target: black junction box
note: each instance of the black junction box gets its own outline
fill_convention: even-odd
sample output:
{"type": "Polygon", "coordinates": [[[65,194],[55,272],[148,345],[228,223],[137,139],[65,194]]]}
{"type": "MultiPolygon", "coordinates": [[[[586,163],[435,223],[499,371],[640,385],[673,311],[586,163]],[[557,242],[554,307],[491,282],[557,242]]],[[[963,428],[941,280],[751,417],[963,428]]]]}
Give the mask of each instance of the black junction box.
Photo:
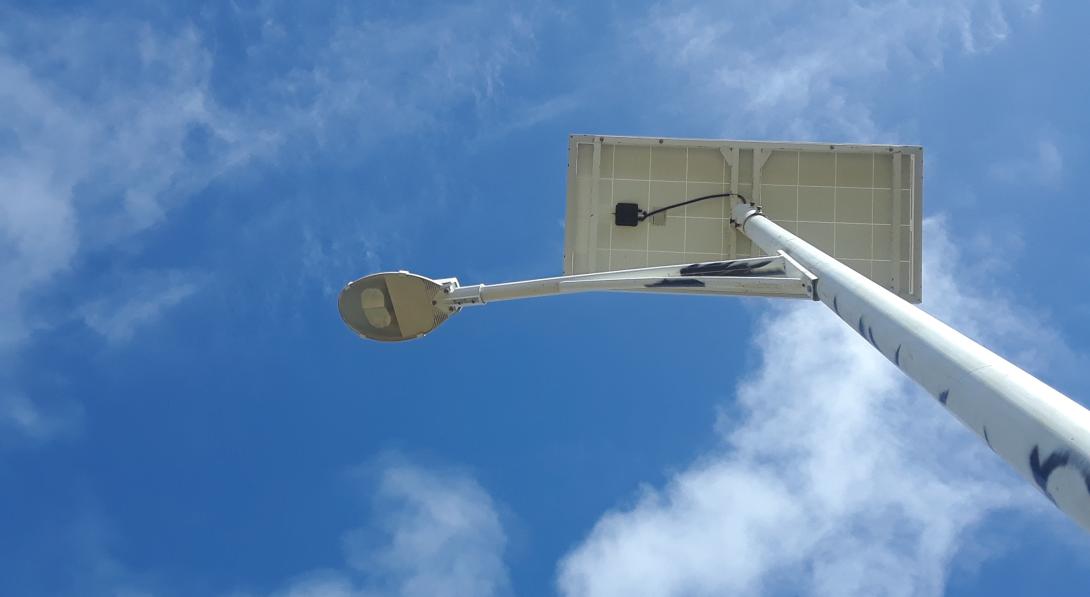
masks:
{"type": "Polygon", "coordinates": [[[640,210],[638,204],[634,203],[617,203],[615,209],[615,225],[620,226],[634,227],[638,225],[639,221],[639,214],[640,210]]]}

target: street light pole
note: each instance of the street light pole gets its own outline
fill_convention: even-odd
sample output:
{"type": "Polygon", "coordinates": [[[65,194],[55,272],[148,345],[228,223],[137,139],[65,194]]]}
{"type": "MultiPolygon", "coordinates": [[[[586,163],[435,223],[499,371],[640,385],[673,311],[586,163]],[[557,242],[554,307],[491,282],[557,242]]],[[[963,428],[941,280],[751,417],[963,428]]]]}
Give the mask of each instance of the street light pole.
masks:
{"type": "Polygon", "coordinates": [[[922,193],[922,147],[880,146],[583,136],[570,137],[565,257],[565,276],[487,285],[460,285],[456,278],[434,280],[404,271],[368,275],[349,284],[338,298],[344,323],[364,337],[382,341],[404,341],[425,335],[463,308],[492,302],[578,292],[607,291],[758,296],[820,300],[878,351],[923,388],[1066,514],[1090,532],[1090,411],[999,356],[911,304],[920,300],[922,193]],[[818,226],[832,227],[835,258],[764,216],[760,203],[819,240],[818,226]],[[663,190],[682,183],[709,190],[710,194],[669,204],[663,190]],[[619,269],[619,264],[669,262],[688,264],[619,269]],[[874,275],[864,277],[841,260],[868,265],[874,275]],[[840,244],[834,234],[841,225],[852,233],[840,244]],[[765,256],[726,259],[751,254],[750,242],[765,256]],[[724,260],[691,262],[719,255],[724,260]]]}
{"type": "Polygon", "coordinates": [[[795,259],[817,277],[817,298],[909,377],[918,383],[1019,473],[1082,527],[1090,532],[1090,412],[1073,400],[918,308],[912,306],[844,264],[772,222],[754,205],[738,201],[732,210],[732,218],[741,231],[766,253],[773,254],[781,251],[795,259]]]}

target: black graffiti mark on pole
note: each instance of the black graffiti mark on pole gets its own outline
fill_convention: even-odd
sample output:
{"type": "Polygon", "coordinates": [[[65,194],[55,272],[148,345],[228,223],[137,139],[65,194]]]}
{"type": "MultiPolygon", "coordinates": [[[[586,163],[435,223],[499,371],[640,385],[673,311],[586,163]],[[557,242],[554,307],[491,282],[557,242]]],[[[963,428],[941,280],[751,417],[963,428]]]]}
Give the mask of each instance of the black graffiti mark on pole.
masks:
{"type": "Polygon", "coordinates": [[[867,328],[868,332],[868,337],[870,342],[875,348],[881,352],[881,350],[878,346],[874,336],[872,327],[868,326],[867,328]]]}
{"type": "Polygon", "coordinates": [[[677,279],[665,278],[656,282],[647,284],[644,286],[648,288],[677,287],[705,287],[705,283],[703,281],[695,279],[677,279]]]}
{"type": "Polygon", "coordinates": [[[898,345],[894,355],[894,364],[899,367],[899,362],[901,347],[901,345],[898,345]]]}
{"type": "Polygon", "coordinates": [[[1081,458],[1074,455],[1067,449],[1059,449],[1051,453],[1042,463],[1040,459],[1039,447],[1035,445],[1030,454],[1029,463],[1035,482],[1050,501],[1056,502],[1046,487],[1050,477],[1057,469],[1073,465],[1082,475],[1088,494],[1090,494],[1090,465],[1081,458]]]}
{"type": "Polygon", "coordinates": [[[882,354],[882,351],[876,341],[873,332],[873,327],[866,325],[865,326],[864,317],[861,315],[858,321],[858,333],[882,354]]]}
{"type": "Polygon", "coordinates": [[[760,276],[770,274],[784,273],[783,268],[779,267],[763,269],[773,263],[774,259],[766,259],[758,261],[741,260],[699,263],[684,266],[679,273],[684,276],[705,276],[728,277],[760,276]]]}
{"type": "Polygon", "coordinates": [[[938,399],[942,405],[946,405],[948,400],[949,394],[949,389],[943,391],[938,395],[938,399]]]}
{"type": "Polygon", "coordinates": [[[991,444],[986,426],[982,426],[983,435],[988,447],[994,451],[994,449],[991,444]]]}
{"type": "Polygon", "coordinates": [[[835,313],[839,316],[840,314],[837,301],[837,296],[834,295],[833,304],[833,308],[835,313]]]}

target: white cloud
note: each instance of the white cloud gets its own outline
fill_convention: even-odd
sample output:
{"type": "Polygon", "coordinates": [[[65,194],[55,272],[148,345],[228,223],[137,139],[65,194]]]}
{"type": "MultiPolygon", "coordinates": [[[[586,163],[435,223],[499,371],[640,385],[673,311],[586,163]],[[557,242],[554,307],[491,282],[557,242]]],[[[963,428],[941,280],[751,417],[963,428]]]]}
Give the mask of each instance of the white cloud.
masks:
{"type": "Polygon", "coordinates": [[[704,120],[714,116],[722,123],[718,133],[727,137],[785,135],[795,138],[835,137],[855,141],[878,141],[891,133],[875,120],[871,100],[876,91],[886,92],[897,86],[909,86],[921,72],[941,67],[944,53],[952,47],[967,53],[985,52],[1007,39],[1011,12],[1029,12],[1026,2],[991,0],[934,0],[927,2],[766,2],[757,4],[709,3],[693,5],[665,1],[636,27],[636,38],[646,53],[677,75],[679,90],[670,102],[681,112],[704,120]]]}
{"type": "Polygon", "coordinates": [[[1003,182],[1024,186],[1031,186],[1037,184],[1055,185],[1060,182],[1063,172],[1063,157],[1056,143],[1046,135],[1042,135],[1035,143],[1032,142],[1024,146],[1025,150],[1021,155],[1009,157],[992,166],[990,173],[992,177],[1003,182]]]}
{"type": "Polygon", "coordinates": [[[1047,309],[1037,304],[1022,304],[1011,292],[1018,289],[1001,281],[1014,279],[1017,275],[1006,258],[1012,251],[1012,245],[1020,246],[1015,238],[985,238],[964,253],[972,254],[968,259],[958,247],[970,244],[968,240],[955,238],[944,215],[927,218],[925,225],[926,267],[945,274],[928,276],[924,291],[927,298],[923,308],[968,336],[988,346],[1009,360],[1039,376],[1047,374],[1049,379],[1060,379],[1067,384],[1090,390],[1080,374],[1090,366],[1090,356],[1076,350],[1058,330],[1058,324],[1052,320],[1047,309]]]}
{"type": "Polygon", "coordinates": [[[8,594],[21,595],[78,595],[82,597],[147,597],[170,594],[154,576],[134,571],[115,555],[125,547],[118,530],[93,502],[77,504],[73,509],[55,509],[49,518],[35,521],[38,532],[27,540],[26,548],[16,558],[18,572],[5,576],[3,585],[8,594]],[[27,574],[28,571],[50,570],[49,566],[55,562],[64,562],[64,566],[47,574],[27,574]]]}
{"type": "MultiPolygon", "coordinates": [[[[0,316],[0,387],[33,407],[36,398],[17,391],[12,381],[22,350],[35,332],[53,326],[55,318],[41,317],[32,298],[70,275],[75,278],[91,257],[106,255],[164,221],[176,207],[217,178],[256,161],[319,155],[324,162],[359,159],[360,152],[392,136],[445,127],[449,113],[460,109],[485,110],[502,89],[504,72],[519,63],[533,46],[533,34],[522,16],[487,2],[478,2],[433,13],[428,18],[366,19],[342,5],[328,31],[308,31],[303,40],[290,37],[275,14],[258,11],[262,34],[245,52],[263,69],[243,98],[222,98],[213,84],[217,56],[195,28],[164,30],[129,18],[47,17],[5,10],[0,25],[0,183],[0,316]]],[[[322,258],[308,272],[367,253],[369,261],[377,263],[390,218],[416,216],[403,202],[332,223],[312,221],[315,197],[290,197],[271,202],[266,213],[304,215],[279,223],[300,228],[306,245],[303,259],[322,258]],[[361,239],[356,243],[313,244],[313,236],[361,239]],[[339,235],[330,234],[328,226],[344,226],[339,235]]],[[[199,288],[168,270],[134,275],[167,278],[168,284],[124,286],[100,296],[89,296],[78,310],[89,326],[114,343],[131,339],[142,324],[154,320],[199,288]]],[[[1,415],[11,421],[25,418],[14,406],[1,415]]]]}
{"type": "MultiPolygon", "coordinates": [[[[56,413],[79,410],[75,405],[46,409],[47,397],[26,395],[12,380],[21,357],[20,351],[35,330],[52,327],[56,319],[38,316],[33,298],[79,266],[80,260],[157,225],[173,206],[223,172],[273,148],[272,137],[219,106],[210,93],[210,57],[194,31],[186,29],[168,34],[125,19],[109,22],[77,17],[44,19],[6,10],[0,32],[0,111],[6,116],[0,127],[0,227],[0,360],[0,391],[15,397],[0,404],[0,416],[31,439],[43,439],[45,430],[64,428],[75,419],[56,413]]],[[[91,325],[115,341],[131,335],[137,326],[181,299],[181,294],[152,297],[145,294],[127,296],[122,288],[109,295],[115,304],[91,297],[85,312],[91,325]]]]}
{"type": "Polygon", "coordinates": [[[10,191],[0,197],[0,270],[5,280],[0,306],[0,348],[11,350],[30,334],[24,297],[69,269],[81,254],[123,240],[160,222],[171,206],[227,169],[269,149],[273,138],[219,107],[209,92],[210,58],[192,29],[164,35],[134,22],[105,23],[79,18],[44,20],[14,14],[0,36],[0,109],[5,115],[4,130],[6,141],[0,149],[0,185],[10,191]]]}
{"type": "Polygon", "coordinates": [[[0,294],[0,349],[15,349],[33,332],[24,297],[69,270],[89,251],[109,247],[161,222],[173,207],[220,175],[258,158],[272,158],[291,140],[294,160],[318,146],[326,161],[349,155],[391,136],[444,127],[447,113],[468,105],[482,110],[501,92],[504,71],[524,61],[533,44],[532,30],[518,13],[498,9],[489,2],[475,2],[419,18],[387,21],[356,18],[346,9],[319,41],[303,43],[285,36],[274,14],[259,13],[265,35],[246,50],[256,59],[278,60],[286,50],[298,61],[272,73],[239,105],[218,102],[212,86],[214,58],[196,29],[161,32],[137,21],[82,18],[43,18],[11,11],[0,28],[0,111],[6,115],[0,135],[0,213],[0,274],[6,282],[0,294]],[[349,151],[330,154],[329,144],[349,151]]]}
{"type": "MultiPolygon", "coordinates": [[[[941,595],[955,554],[973,542],[973,529],[982,519],[1004,508],[1043,513],[1051,522],[1060,519],[1050,506],[929,397],[821,305],[774,307],[758,326],[756,343],[761,355],[760,367],[738,385],[733,409],[719,421],[723,444],[659,488],[644,488],[634,504],[605,514],[586,538],[560,564],[557,580],[562,593],[575,596],[759,594],[870,595],[941,595]]],[[[1055,337],[1027,309],[975,293],[961,274],[966,266],[953,255],[941,221],[931,220],[924,226],[928,234],[925,290],[928,308],[941,316],[956,313],[956,324],[1010,347],[1050,348],[1055,337]]]]}
{"type": "Polygon", "coordinates": [[[42,587],[49,587],[49,594],[125,597],[207,594],[253,597],[260,594],[274,597],[499,597],[511,594],[504,554],[508,542],[497,507],[488,493],[466,472],[417,465],[403,459],[387,458],[366,473],[378,473],[366,525],[343,534],[344,562],[334,568],[310,571],[297,576],[271,592],[235,591],[213,591],[198,578],[133,567],[116,554],[132,550],[108,517],[92,505],[84,505],[73,518],[63,516],[46,524],[40,545],[32,545],[30,551],[67,564],[56,579],[22,575],[4,585],[26,595],[45,594],[42,587]]]}
{"type": "Polygon", "coordinates": [[[241,11],[236,17],[262,24],[263,35],[246,50],[255,65],[275,64],[289,54],[294,64],[256,82],[261,91],[247,98],[248,110],[276,119],[296,159],[341,166],[348,164],[368,180],[383,181],[390,174],[372,167],[367,158],[415,148],[409,153],[419,169],[411,185],[376,182],[397,192],[393,201],[388,190],[380,197],[367,196],[367,184],[354,196],[301,196],[282,201],[250,223],[278,230],[281,241],[298,248],[284,257],[299,260],[286,266],[302,273],[296,282],[308,288],[322,287],[327,295],[339,291],[348,272],[373,271],[400,261],[399,256],[409,249],[410,237],[396,231],[419,228],[420,213],[440,211],[449,200],[465,201],[465,188],[451,190],[445,170],[428,165],[437,140],[468,148],[560,114],[572,105],[561,99],[511,108],[507,105],[506,78],[534,63],[536,46],[533,6],[513,6],[489,0],[477,0],[428,10],[390,11],[390,15],[376,16],[372,10],[343,5],[330,12],[329,23],[297,29],[290,10],[266,5],[241,11]]]}
{"type": "MultiPolygon", "coordinates": [[[[7,394],[0,394],[0,432],[10,440],[12,430],[19,436],[32,442],[41,442],[70,431],[78,424],[82,415],[81,410],[72,405],[51,405],[47,407],[39,402],[32,401],[22,394],[15,392],[7,394]]],[[[0,445],[7,443],[0,440],[0,445]]]]}
{"type": "Polygon", "coordinates": [[[151,271],[122,276],[114,282],[115,290],[83,306],[81,312],[84,322],[92,329],[114,344],[128,341],[140,327],[150,325],[163,316],[164,312],[177,305],[197,292],[202,282],[202,276],[180,271],[169,270],[165,271],[151,271]]]}
{"type": "MultiPolygon", "coordinates": [[[[449,129],[454,123],[467,120],[460,111],[483,114],[502,93],[505,72],[526,64],[535,45],[532,27],[521,12],[488,0],[480,0],[425,12],[413,11],[397,18],[360,18],[351,10],[340,11],[332,28],[319,42],[295,49],[307,56],[310,66],[294,69],[273,81],[266,93],[278,106],[299,106],[278,115],[292,132],[316,141],[322,149],[374,147],[389,137],[410,134],[425,129],[435,132],[449,129]]],[[[279,52],[296,39],[271,36],[263,43],[249,50],[256,55],[279,52]]],[[[258,17],[272,24],[280,17],[261,10],[258,17]]]]}
{"type": "Polygon", "coordinates": [[[347,565],[344,570],[324,570],[305,574],[277,593],[277,597],[379,597],[390,596],[413,597],[475,596],[486,597],[510,594],[509,581],[503,556],[507,540],[494,504],[488,493],[467,474],[424,468],[404,462],[386,464],[381,472],[372,515],[373,525],[347,532],[344,538],[347,565]]]}

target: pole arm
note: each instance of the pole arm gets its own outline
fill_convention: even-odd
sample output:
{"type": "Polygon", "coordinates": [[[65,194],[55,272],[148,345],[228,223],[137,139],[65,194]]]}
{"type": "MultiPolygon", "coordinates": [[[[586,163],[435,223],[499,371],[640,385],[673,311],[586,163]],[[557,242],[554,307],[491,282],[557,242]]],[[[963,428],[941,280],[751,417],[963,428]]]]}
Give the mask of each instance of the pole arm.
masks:
{"type": "Polygon", "coordinates": [[[437,305],[456,310],[464,306],[481,305],[490,302],[581,292],[606,291],[734,295],[814,299],[814,278],[787,256],[768,257],[654,267],[583,274],[486,285],[458,286],[454,280],[445,281],[443,293],[437,297],[437,305]]]}
{"type": "Polygon", "coordinates": [[[1004,359],[772,222],[752,205],[740,201],[732,208],[732,218],[741,231],[766,253],[774,255],[781,250],[818,277],[816,297],[902,371],[928,391],[941,404],[1079,525],[1090,532],[1090,411],[1004,359]]]}

